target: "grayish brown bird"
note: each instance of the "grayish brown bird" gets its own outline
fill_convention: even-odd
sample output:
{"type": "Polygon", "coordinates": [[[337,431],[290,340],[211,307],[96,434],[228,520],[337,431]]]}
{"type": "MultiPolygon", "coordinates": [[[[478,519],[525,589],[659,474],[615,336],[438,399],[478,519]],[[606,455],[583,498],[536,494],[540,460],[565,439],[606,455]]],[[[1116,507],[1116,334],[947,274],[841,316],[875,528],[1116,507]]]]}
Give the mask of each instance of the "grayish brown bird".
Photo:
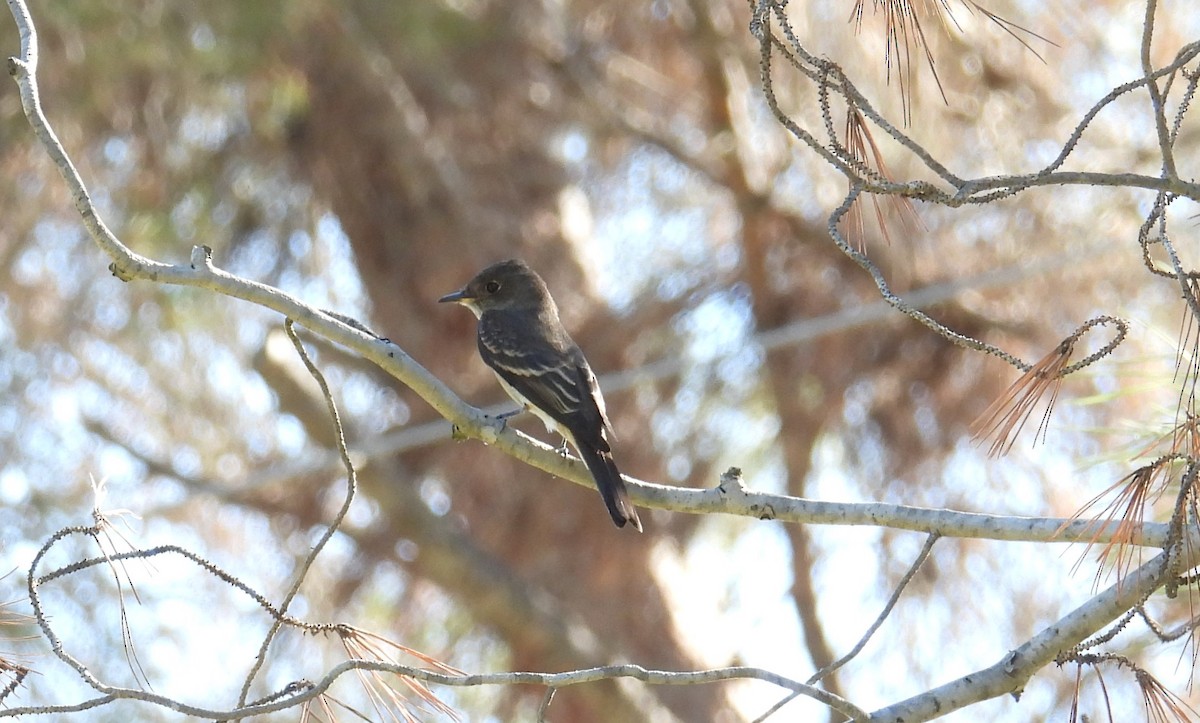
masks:
{"type": "Polygon", "coordinates": [[[616,526],[630,524],[639,531],[643,529],[612,455],[609,438],[613,435],[596,377],[578,346],[571,338],[559,319],[557,307],[542,279],[521,260],[507,260],[488,267],[475,276],[463,289],[440,298],[438,302],[456,302],[469,308],[478,318],[477,344],[483,361],[493,370],[506,392],[523,408],[539,416],[549,432],[558,433],[576,449],[592,475],[616,526]]]}

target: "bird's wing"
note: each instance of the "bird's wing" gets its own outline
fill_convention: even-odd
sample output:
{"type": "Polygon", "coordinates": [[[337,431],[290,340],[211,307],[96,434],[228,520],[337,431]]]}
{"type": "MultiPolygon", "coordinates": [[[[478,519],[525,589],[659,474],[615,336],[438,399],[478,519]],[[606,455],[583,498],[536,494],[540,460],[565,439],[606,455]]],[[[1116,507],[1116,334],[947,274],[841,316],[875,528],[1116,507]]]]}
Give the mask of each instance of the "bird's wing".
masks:
{"type": "Polygon", "coordinates": [[[590,366],[582,356],[581,350],[579,356],[580,364],[578,370],[581,379],[587,386],[588,391],[598,413],[604,430],[607,434],[609,439],[615,439],[615,433],[608,418],[604,399],[601,392],[597,378],[590,366]]]}
{"type": "Polygon", "coordinates": [[[554,348],[546,344],[528,343],[515,344],[509,339],[480,334],[479,341],[481,355],[485,362],[511,386],[531,403],[556,417],[571,417],[584,409],[583,398],[585,390],[581,383],[579,368],[573,355],[554,348]]]}

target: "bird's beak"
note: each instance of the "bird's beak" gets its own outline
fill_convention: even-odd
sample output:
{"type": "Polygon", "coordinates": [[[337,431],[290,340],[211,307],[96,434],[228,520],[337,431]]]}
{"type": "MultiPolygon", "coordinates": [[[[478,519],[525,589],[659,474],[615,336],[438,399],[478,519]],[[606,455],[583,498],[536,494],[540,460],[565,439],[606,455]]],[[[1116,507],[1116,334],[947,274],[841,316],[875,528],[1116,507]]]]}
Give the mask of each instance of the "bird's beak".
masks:
{"type": "Polygon", "coordinates": [[[465,301],[469,301],[470,299],[465,289],[456,291],[446,295],[438,299],[438,303],[453,302],[460,303],[465,301]]]}
{"type": "Polygon", "coordinates": [[[439,303],[450,302],[458,303],[469,309],[477,318],[481,318],[483,312],[477,302],[478,297],[468,291],[466,288],[460,290],[446,295],[437,300],[439,303]]]}

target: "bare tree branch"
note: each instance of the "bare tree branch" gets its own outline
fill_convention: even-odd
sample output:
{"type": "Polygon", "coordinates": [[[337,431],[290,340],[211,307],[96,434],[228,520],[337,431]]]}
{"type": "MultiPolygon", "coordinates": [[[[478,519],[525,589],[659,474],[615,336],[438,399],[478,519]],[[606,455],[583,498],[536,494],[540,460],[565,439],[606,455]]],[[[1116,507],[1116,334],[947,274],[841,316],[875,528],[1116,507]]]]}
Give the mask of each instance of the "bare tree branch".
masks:
{"type": "Polygon", "coordinates": [[[947,684],[871,713],[869,720],[890,723],[932,719],[987,699],[1010,693],[1018,695],[1030,678],[1053,660],[1059,651],[1071,648],[1108,623],[1118,618],[1165,582],[1167,575],[1167,554],[1160,554],[1062,618],[1047,626],[1044,630],[991,666],[973,672],[947,684]]]}

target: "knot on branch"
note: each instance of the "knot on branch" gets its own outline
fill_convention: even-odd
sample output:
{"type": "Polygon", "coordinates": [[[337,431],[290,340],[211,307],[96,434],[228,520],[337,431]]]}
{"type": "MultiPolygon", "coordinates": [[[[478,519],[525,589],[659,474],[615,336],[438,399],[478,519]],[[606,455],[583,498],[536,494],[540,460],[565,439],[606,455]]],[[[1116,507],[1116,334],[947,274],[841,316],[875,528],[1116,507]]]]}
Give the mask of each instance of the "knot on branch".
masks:
{"type": "Polygon", "coordinates": [[[199,271],[204,270],[212,272],[213,268],[212,260],[213,258],[213,249],[206,245],[197,245],[192,248],[190,260],[191,269],[199,271]]]}
{"type": "Polygon", "coordinates": [[[743,476],[742,471],[739,467],[731,467],[721,474],[718,489],[721,493],[726,494],[736,493],[744,496],[747,492],[743,476]]]}
{"type": "Polygon", "coordinates": [[[107,266],[112,275],[122,281],[127,283],[133,280],[136,275],[132,269],[128,268],[126,264],[120,264],[114,261],[107,266]]]}

